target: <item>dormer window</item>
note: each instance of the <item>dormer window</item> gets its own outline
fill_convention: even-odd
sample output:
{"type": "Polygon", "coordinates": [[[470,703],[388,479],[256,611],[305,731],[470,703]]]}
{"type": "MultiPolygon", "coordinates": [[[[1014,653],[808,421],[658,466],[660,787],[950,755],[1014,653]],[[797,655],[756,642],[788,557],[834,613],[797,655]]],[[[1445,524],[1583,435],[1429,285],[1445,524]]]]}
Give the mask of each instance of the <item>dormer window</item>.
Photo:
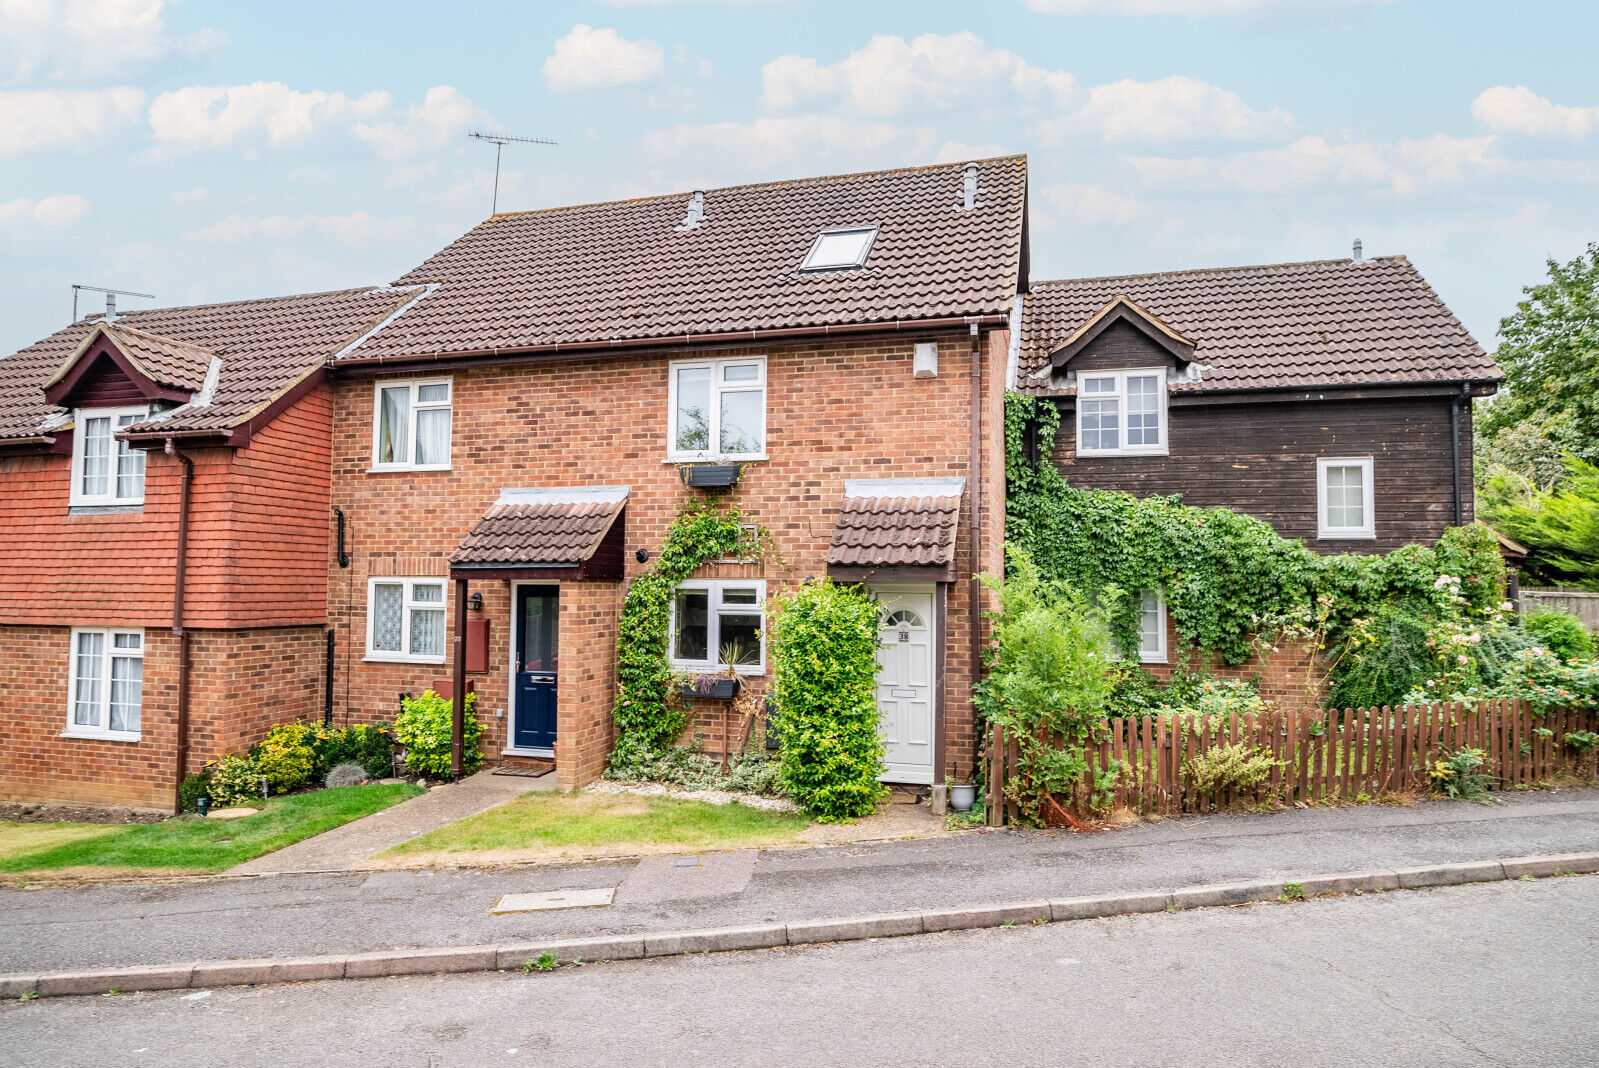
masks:
{"type": "Polygon", "coordinates": [[[1167,454],[1165,370],[1156,368],[1111,372],[1079,373],[1077,380],[1078,456],[1147,455],[1167,454]]]}
{"type": "Polygon", "coordinates": [[[144,501],[145,453],[116,438],[117,432],[150,417],[149,405],[131,408],[80,409],[75,414],[69,507],[140,506],[144,501]]]}
{"type": "Polygon", "coordinates": [[[801,271],[820,271],[862,267],[867,259],[878,232],[878,226],[831,229],[820,232],[801,266],[801,271]]]}

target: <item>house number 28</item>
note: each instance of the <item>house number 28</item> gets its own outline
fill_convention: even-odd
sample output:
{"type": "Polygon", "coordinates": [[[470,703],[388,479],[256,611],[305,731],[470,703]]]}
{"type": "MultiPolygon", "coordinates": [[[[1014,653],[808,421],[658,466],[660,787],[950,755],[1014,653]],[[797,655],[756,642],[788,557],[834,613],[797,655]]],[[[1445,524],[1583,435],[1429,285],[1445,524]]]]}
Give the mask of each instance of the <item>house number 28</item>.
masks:
{"type": "Polygon", "coordinates": [[[901,642],[908,642],[910,635],[908,629],[901,629],[898,633],[898,640],[901,642]]]}

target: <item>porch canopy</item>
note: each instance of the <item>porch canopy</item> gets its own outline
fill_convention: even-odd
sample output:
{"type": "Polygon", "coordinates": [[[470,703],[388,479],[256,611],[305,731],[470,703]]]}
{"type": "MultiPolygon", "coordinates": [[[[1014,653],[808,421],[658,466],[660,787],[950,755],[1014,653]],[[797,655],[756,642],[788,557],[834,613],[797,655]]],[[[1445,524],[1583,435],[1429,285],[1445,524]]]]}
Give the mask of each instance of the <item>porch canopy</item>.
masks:
{"type": "Polygon", "coordinates": [[[825,559],[830,577],[843,581],[951,582],[955,579],[954,560],[956,535],[965,478],[946,478],[846,480],[845,497],[825,559]]]}
{"type": "Polygon", "coordinates": [[[629,494],[628,486],[505,489],[449,556],[452,579],[474,578],[569,581],[617,581],[623,577],[624,510],[629,494]]]}

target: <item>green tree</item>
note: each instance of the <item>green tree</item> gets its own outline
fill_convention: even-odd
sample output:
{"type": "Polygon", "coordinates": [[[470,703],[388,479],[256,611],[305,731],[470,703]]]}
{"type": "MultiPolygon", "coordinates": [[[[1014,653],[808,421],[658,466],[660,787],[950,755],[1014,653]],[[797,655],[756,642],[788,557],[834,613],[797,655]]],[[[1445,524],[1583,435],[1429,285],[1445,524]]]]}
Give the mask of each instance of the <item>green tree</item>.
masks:
{"type": "Polygon", "coordinates": [[[1492,525],[1531,550],[1523,568],[1528,579],[1538,583],[1572,585],[1599,590],[1599,466],[1569,457],[1566,477],[1554,493],[1541,493],[1518,476],[1507,473],[1492,478],[1481,500],[1484,516],[1492,525]]]}
{"type": "Polygon", "coordinates": [[[1481,456],[1491,468],[1496,459],[1536,483],[1538,471],[1548,473],[1551,459],[1568,452],[1590,463],[1599,463],[1599,336],[1599,243],[1590,243],[1585,252],[1566,264],[1548,260],[1549,281],[1527,288],[1515,312],[1501,321],[1496,359],[1507,376],[1503,394],[1482,406],[1476,423],[1481,456]]]}

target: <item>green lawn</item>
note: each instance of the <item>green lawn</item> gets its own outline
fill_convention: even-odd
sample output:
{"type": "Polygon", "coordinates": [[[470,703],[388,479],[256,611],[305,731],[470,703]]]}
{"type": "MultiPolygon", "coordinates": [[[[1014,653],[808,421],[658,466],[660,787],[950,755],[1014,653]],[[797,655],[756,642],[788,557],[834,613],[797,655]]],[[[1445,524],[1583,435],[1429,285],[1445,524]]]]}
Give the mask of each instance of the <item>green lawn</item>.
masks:
{"type": "Polygon", "coordinates": [[[617,847],[652,849],[664,846],[687,848],[741,846],[791,841],[811,823],[803,814],[762,810],[738,804],[717,805],[663,797],[587,794],[528,793],[497,807],[394,847],[388,855],[553,852],[572,849],[601,850],[617,847]]]}
{"type": "Polygon", "coordinates": [[[186,815],[155,824],[116,826],[0,823],[0,875],[63,873],[74,870],[73,874],[206,873],[218,872],[383,809],[422,792],[410,784],[357,786],[315,791],[265,802],[261,813],[234,820],[204,819],[186,815]]]}

